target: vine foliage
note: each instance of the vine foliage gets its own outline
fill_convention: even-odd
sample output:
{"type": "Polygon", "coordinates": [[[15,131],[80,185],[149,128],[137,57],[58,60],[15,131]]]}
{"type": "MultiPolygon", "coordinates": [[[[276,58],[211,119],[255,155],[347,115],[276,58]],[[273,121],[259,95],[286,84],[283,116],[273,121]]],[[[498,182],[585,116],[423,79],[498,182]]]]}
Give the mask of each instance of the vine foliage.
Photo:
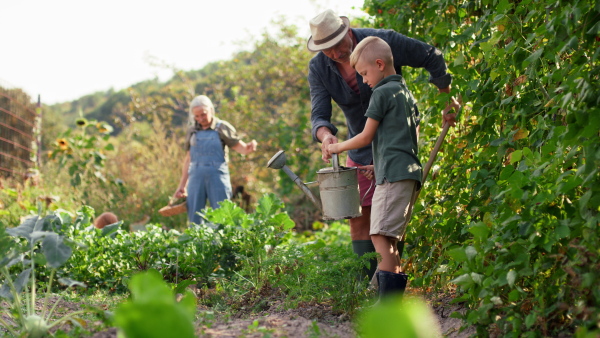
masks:
{"type": "MultiPolygon", "coordinates": [[[[373,26],[388,28],[435,45],[443,51],[453,78],[451,95],[460,96],[464,107],[460,120],[438,161],[431,181],[425,186],[408,235],[408,268],[414,277],[413,284],[440,288],[455,284],[460,294],[457,301],[466,301],[470,309],[463,317],[483,334],[492,329],[502,333],[552,336],[559,332],[583,333],[598,329],[600,314],[600,260],[599,256],[600,156],[600,91],[598,87],[600,68],[600,4],[594,1],[496,0],[464,1],[432,1],[366,0],[364,9],[373,16],[373,26]]],[[[405,75],[425,114],[425,123],[422,127],[422,153],[427,154],[439,129],[439,110],[447,99],[427,85],[427,73],[409,70],[405,75]]]]}

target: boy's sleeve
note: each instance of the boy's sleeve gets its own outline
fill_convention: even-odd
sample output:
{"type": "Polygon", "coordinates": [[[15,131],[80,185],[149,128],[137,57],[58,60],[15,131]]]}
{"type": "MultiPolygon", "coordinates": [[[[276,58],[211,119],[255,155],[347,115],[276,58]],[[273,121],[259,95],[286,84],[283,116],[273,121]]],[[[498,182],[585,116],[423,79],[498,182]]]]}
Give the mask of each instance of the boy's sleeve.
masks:
{"type": "Polygon", "coordinates": [[[370,100],[369,105],[365,114],[366,117],[371,118],[377,121],[381,121],[385,114],[385,106],[384,108],[385,103],[384,101],[385,97],[382,96],[380,91],[376,90],[372,93],[370,100]]]}

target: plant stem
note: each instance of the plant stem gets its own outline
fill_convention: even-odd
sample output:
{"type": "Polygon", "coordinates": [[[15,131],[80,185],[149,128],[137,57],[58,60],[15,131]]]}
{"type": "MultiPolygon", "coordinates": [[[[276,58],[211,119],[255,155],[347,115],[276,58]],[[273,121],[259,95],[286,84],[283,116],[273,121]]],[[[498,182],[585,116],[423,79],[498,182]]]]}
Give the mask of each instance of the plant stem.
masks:
{"type": "Polygon", "coordinates": [[[48,315],[47,319],[49,319],[52,315],[55,309],[62,300],[62,296],[59,296],[58,298],[49,312],[48,315]]]}
{"type": "Polygon", "coordinates": [[[243,279],[251,283],[254,288],[256,288],[256,284],[252,282],[252,281],[245,277],[240,274],[239,272],[235,271],[234,272],[234,273],[241,277],[243,279]]]}
{"type": "Polygon", "coordinates": [[[3,327],[7,329],[12,335],[16,337],[18,336],[17,332],[12,329],[8,324],[7,322],[2,319],[2,317],[0,317],[0,323],[2,323],[3,327]]]}
{"type": "Polygon", "coordinates": [[[36,296],[35,277],[35,271],[34,254],[33,250],[34,244],[33,242],[31,245],[31,256],[30,254],[31,262],[31,267],[32,271],[31,274],[31,306],[29,310],[28,308],[28,315],[31,315],[35,313],[35,300],[36,296]]]}
{"type": "Polygon", "coordinates": [[[4,275],[5,279],[9,286],[13,295],[14,300],[13,303],[13,307],[17,309],[16,310],[23,325],[25,324],[25,321],[21,306],[21,299],[19,294],[18,294],[13,282],[9,275],[7,267],[3,267],[2,270],[2,274],[4,275]]]}
{"type": "Polygon", "coordinates": [[[59,319],[53,323],[48,326],[48,330],[49,329],[75,316],[86,312],[88,310],[79,310],[59,319]]]}
{"type": "Polygon", "coordinates": [[[44,301],[44,305],[42,309],[42,312],[41,317],[44,318],[46,311],[49,295],[50,293],[53,280],[56,269],[52,269],[51,272],[45,298],[44,301]]]}

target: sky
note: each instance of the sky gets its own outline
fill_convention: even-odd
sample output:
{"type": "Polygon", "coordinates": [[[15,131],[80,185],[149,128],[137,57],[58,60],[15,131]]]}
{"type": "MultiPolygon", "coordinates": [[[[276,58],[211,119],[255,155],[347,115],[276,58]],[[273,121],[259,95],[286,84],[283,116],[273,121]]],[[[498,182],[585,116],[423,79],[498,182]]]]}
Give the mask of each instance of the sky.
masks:
{"type": "Polygon", "coordinates": [[[65,0],[0,0],[0,86],[21,88],[36,101],[39,94],[44,105],[74,100],[84,95],[111,89],[120,90],[136,83],[158,77],[162,82],[174,74],[165,64],[180,70],[200,69],[209,62],[229,59],[237,51],[244,50],[243,43],[256,40],[264,30],[272,29],[271,20],[284,15],[286,22],[298,25],[300,36],[310,37],[308,21],[322,11],[329,8],[351,18],[366,16],[360,9],[365,0],[227,0],[223,1],[207,0],[111,0],[97,1],[65,0]]]}

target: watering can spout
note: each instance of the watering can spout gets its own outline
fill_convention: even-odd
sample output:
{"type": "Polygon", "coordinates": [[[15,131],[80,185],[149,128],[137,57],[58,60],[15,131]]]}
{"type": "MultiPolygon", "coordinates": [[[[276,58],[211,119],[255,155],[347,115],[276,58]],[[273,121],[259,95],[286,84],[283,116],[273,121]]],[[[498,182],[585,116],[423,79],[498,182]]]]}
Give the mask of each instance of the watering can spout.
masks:
{"type": "Polygon", "coordinates": [[[279,150],[269,161],[266,167],[273,169],[282,169],[294,182],[319,210],[323,211],[321,202],[320,201],[295,173],[292,172],[290,168],[286,164],[286,156],[283,150],[279,150]]]}

